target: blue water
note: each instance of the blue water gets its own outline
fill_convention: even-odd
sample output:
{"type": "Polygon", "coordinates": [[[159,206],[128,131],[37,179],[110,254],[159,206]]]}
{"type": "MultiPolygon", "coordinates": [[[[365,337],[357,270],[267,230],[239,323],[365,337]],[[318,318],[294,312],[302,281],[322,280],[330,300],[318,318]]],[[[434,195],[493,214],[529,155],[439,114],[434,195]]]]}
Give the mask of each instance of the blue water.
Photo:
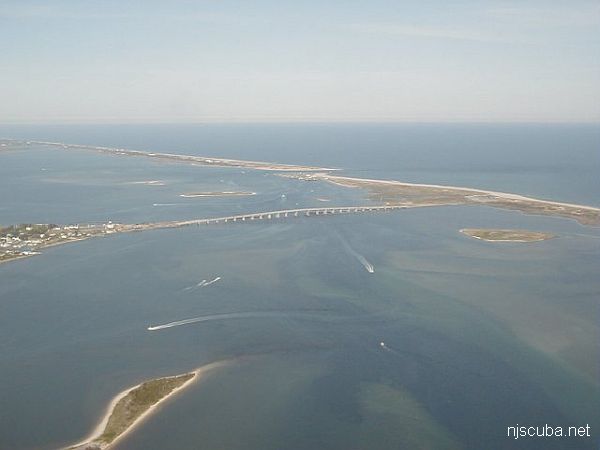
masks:
{"type": "Polygon", "coordinates": [[[150,125],[0,126],[0,137],[41,139],[159,151],[333,167],[345,169],[347,174],[365,177],[400,179],[410,182],[443,183],[505,191],[511,191],[563,201],[600,205],[600,129],[599,125],[423,124],[285,124],[272,125],[254,124],[212,125],[150,125]]]}
{"type": "MultiPolygon", "coordinates": [[[[598,344],[600,230],[559,218],[531,216],[484,207],[442,207],[381,214],[309,218],[146,232],[85,241],[44,250],[42,255],[0,266],[0,449],[53,449],[79,440],[91,430],[114,394],[145,379],[179,373],[225,358],[234,362],[178,396],[115,447],[122,449],[345,449],[452,448],[510,448],[597,448],[600,404],[598,344]],[[490,244],[465,237],[457,231],[465,227],[524,228],[554,232],[559,238],[532,244],[490,244]],[[594,438],[508,439],[505,428],[517,424],[591,425],[594,438]],[[229,319],[205,321],[152,332],[147,327],[196,317],[228,314],[229,319]],[[185,289],[218,276],[222,279],[208,287],[185,289]],[[366,271],[357,254],[376,267],[373,274],[366,271]]],[[[350,175],[478,187],[599,205],[599,129],[592,126],[458,125],[155,125],[143,126],[0,127],[0,136],[338,167],[350,175]]],[[[31,222],[153,221],[225,215],[230,213],[315,205],[370,203],[363,192],[319,183],[308,183],[259,172],[158,163],[149,160],[33,146],[22,150],[0,151],[0,224],[31,222]],[[183,199],[180,193],[218,189],[257,191],[257,196],[183,199]],[[162,187],[130,183],[162,179],[162,187]]]]}

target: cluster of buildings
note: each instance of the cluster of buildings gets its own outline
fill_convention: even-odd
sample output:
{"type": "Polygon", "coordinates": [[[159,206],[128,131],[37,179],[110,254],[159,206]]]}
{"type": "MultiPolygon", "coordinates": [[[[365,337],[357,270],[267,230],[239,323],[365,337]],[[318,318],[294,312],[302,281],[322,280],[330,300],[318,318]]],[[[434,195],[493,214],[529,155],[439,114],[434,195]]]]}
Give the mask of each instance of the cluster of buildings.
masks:
{"type": "Polygon", "coordinates": [[[72,240],[79,240],[102,234],[109,234],[117,231],[115,224],[109,221],[108,223],[97,225],[67,225],[63,226],[43,224],[26,224],[8,227],[0,229],[0,261],[10,259],[17,257],[26,256],[37,254],[36,250],[48,246],[72,240]]]}

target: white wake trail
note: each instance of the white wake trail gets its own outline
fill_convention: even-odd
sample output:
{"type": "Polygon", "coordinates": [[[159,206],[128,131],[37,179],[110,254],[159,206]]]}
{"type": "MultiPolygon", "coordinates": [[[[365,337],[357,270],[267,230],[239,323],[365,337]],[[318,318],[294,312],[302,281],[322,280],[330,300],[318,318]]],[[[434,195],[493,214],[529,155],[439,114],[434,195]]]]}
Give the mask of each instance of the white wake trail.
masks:
{"type": "Polygon", "coordinates": [[[153,326],[146,327],[148,331],[155,331],[189,324],[220,320],[250,318],[285,318],[289,317],[298,318],[314,318],[319,316],[313,312],[278,312],[272,311],[270,312],[249,312],[231,313],[217,314],[195,317],[153,326]]]}
{"type": "Polygon", "coordinates": [[[204,287],[208,286],[220,280],[221,279],[220,275],[212,280],[204,283],[203,286],[204,287]]]}
{"type": "Polygon", "coordinates": [[[194,285],[183,288],[182,291],[187,291],[194,290],[200,287],[205,287],[210,285],[222,279],[219,275],[218,277],[217,277],[210,281],[204,279],[198,283],[194,285]]]}
{"type": "Polygon", "coordinates": [[[383,341],[381,342],[380,343],[380,348],[385,351],[396,355],[400,355],[401,354],[397,351],[389,347],[383,341]]]}
{"type": "Polygon", "coordinates": [[[353,249],[347,241],[347,240],[342,237],[338,232],[337,234],[344,247],[346,251],[357,259],[369,273],[374,273],[374,266],[362,255],[353,249]]]}

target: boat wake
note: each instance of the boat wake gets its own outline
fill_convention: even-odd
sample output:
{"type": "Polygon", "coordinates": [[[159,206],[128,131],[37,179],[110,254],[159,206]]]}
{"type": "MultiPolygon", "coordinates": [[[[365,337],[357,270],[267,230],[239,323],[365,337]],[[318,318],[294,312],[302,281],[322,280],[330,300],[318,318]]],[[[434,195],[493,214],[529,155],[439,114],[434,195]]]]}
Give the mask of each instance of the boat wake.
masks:
{"type": "Polygon", "coordinates": [[[219,276],[209,281],[205,280],[205,279],[194,285],[184,288],[183,291],[195,290],[195,289],[208,286],[220,280],[222,278],[219,276]]]}
{"type": "Polygon", "coordinates": [[[382,341],[381,343],[380,341],[380,348],[385,351],[397,355],[401,354],[397,351],[392,349],[385,344],[386,343],[382,341]]]}
{"type": "Polygon", "coordinates": [[[156,331],[190,324],[197,323],[221,320],[253,318],[314,318],[319,316],[315,313],[303,312],[289,312],[267,311],[265,312],[249,312],[229,313],[208,315],[190,318],[172,322],[147,327],[147,331],[156,331]]]}
{"type": "Polygon", "coordinates": [[[124,184],[139,185],[162,186],[166,184],[163,180],[145,180],[141,181],[135,181],[127,182],[124,184]]]}
{"type": "Polygon", "coordinates": [[[210,285],[220,280],[221,278],[222,277],[218,277],[214,278],[214,279],[203,284],[202,287],[205,287],[210,285]]]}
{"type": "Polygon", "coordinates": [[[345,238],[343,238],[338,232],[338,236],[344,247],[347,252],[358,260],[369,273],[374,273],[374,266],[362,255],[354,250],[350,245],[345,238]]]}

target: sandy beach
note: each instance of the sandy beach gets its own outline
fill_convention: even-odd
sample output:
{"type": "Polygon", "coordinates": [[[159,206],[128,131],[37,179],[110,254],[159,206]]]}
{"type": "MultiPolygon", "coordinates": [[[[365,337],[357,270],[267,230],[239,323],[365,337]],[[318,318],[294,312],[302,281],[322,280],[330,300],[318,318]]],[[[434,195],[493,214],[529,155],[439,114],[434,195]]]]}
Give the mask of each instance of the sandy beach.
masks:
{"type": "MultiPolygon", "coordinates": [[[[259,161],[240,160],[236,159],[189,155],[170,153],[164,153],[99,146],[86,145],[44,141],[32,141],[26,141],[27,145],[34,144],[58,147],[66,149],[91,150],[110,154],[128,156],[138,156],[178,162],[189,163],[193,165],[198,165],[222,167],[246,168],[255,170],[292,172],[307,171],[332,171],[337,169],[329,168],[297,165],[259,161]]],[[[16,140],[10,140],[14,142],[20,142],[16,140]]]]}
{"type": "MultiPolygon", "coordinates": [[[[103,434],[117,404],[131,392],[144,384],[147,380],[124,390],[117,394],[110,402],[104,415],[88,436],[81,441],[63,448],[62,450],[82,450],[89,446],[100,449],[107,449],[129,434],[138,427],[151,415],[157,410],[159,406],[192,384],[199,381],[204,375],[213,370],[224,366],[231,363],[230,359],[211,363],[200,367],[188,372],[194,375],[194,376],[152,405],[133,421],[131,425],[111,442],[107,443],[96,441],[103,434]]],[[[173,378],[182,374],[169,377],[160,377],[163,379],[173,378]]]]}
{"type": "MultiPolygon", "coordinates": [[[[460,187],[444,185],[409,183],[392,180],[385,180],[358,178],[339,176],[334,176],[326,174],[315,174],[314,178],[320,178],[333,183],[337,181],[347,181],[357,183],[369,183],[411,187],[416,187],[440,189],[450,189],[454,191],[459,191],[467,193],[492,195],[501,198],[512,200],[517,200],[544,204],[577,208],[600,212],[600,208],[584,205],[560,202],[548,200],[537,199],[516,194],[493,191],[471,188],[460,187]]],[[[342,183],[335,183],[342,185],[342,183]]]]}

